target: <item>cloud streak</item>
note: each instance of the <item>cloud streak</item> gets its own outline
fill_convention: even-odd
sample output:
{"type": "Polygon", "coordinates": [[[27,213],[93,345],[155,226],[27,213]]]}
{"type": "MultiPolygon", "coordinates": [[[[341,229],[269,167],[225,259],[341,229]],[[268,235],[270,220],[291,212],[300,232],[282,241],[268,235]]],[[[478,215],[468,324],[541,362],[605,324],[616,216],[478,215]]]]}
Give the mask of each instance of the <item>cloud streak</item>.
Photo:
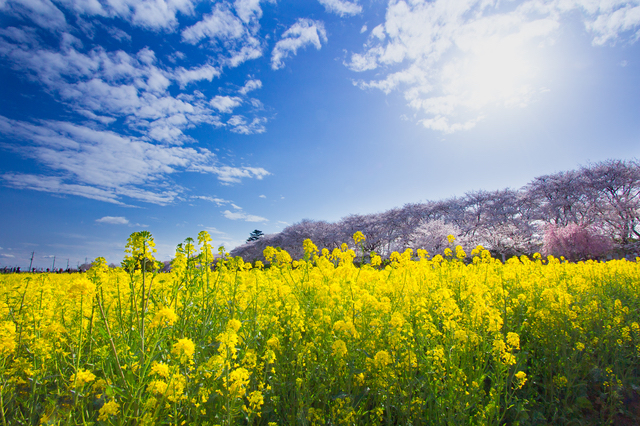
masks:
{"type": "Polygon", "coordinates": [[[55,121],[45,121],[35,124],[9,119],[0,115],[0,133],[21,142],[14,144],[7,144],[6,148],[26,157],[34,159],[54,171],[56,175],[40,175],[13,173],[5,173],[2,177],[8,186],[62,194],[76,195],[122,205],[122,197],[155,204],[164,205],[174,202],[185,190],[170,179],[171,175],[180,172],[196,172],[216,175],[222,184],[238,183],[245,178],[261,179],[270,173],[260,167],[235,167],[221,164],[215,155],[207,149],[158,145],[137,138],[127,137],[108,131],[102,131],[79,125],[55,121]]]}
{"type": "Polygon", "coordinates": [[[229,210],[224,210],[226,211],[222,212],[224,217],[231,220],[241,220],[247,222],[267,222],[269,221],[265,218],[255,215],[248,214],[242,211],[237,211],[233,212],[229,210]]]}

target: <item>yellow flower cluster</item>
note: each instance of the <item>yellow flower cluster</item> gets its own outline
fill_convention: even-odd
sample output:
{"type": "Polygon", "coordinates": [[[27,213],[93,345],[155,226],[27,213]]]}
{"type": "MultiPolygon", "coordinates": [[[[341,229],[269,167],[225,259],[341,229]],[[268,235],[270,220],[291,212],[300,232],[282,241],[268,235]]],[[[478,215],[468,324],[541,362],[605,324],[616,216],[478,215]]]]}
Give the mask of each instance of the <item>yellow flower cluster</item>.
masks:
{"type": "Polygon", "coordinates": [[[178,340],[178,342],[173,345],[172,354],[178,357],[181,363],[188,362],[192,360],[195,352],[195,344],[191,339],[187,338],[183,338],[178,340]]]}
{"type": "Polygon", "coordinates": [[[576,419],[588,412],[613,424],[625,407],[618,395],[631,395],[638,378],[637,365],[640,355],[640,264],[627,261],[570,263],[540,256],[513,258],[503,264],[480,246],[467,254],[458,246],[443,255],[430,256],[424,250],[396,252],[385,263],[379,255],[365,252],[365,234],[355,233],[352,245],[319,249],[310,239],[303,242],[304,258],[294,262],[286,251],[269,247],[264,252],[266,263],[230,258],[221,247],[215,260],[207,233],[179,245],[171,274],[144,267],[154,257],[151,234],[138,234],[129,241],[125,268],[109,269],[101,258],[87,274],[17,274],[0,276],[0,403],[7,425],[38,421],[49,424],[63,418],[71,423],[138,424],[345,424],[517,424],[529,410],[548,423],[559,422],[557,412],[576,419]]]}

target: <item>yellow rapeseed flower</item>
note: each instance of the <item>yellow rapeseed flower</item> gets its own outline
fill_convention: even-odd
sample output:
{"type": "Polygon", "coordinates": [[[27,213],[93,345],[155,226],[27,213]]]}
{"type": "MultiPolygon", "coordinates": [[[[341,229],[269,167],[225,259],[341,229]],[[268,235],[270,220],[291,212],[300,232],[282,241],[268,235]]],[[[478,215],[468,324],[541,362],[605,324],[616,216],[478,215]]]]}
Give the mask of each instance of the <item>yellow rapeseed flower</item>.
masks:
{"type": "Polygon", "coordinates": [[[239,320],[235,319],[232,319],[228,321],[227,326],[228,329],[232,330],[237,333],[240,328],[241,328],[242,324],[239,320]]]}
{"type": "Polygon", "coordinates": [[[232,398],[239,398],[244,396],[246,388],[249,383],[250,374],[249,371],[241,367],[231,371],[228,376],[224,378],[225,386],[229,393],[232,398]]]}
{"type": "Polygon", "coordinates": [[[101,421],[107,421],[110,415],[117,415],[119,411],[119,404],[114,400],[110,400],[112,401],[107,402],[100,408],[98,420],[101,421]]]}
{"type": "Polygon", "coordinates": [[[176,355],[180,360],[180,362],[184,363],[192,360],[195,352],[195,345],[193,341],[188,338],[183,338],[173,345],[172,354],[176,355]]]}
{"type": "Polygon", "coordinates": [[[0,323],[0,355],[5,357],[9,355],[14,352],[16,345],[15,337],[16,335],[16,327],[13,321],[4,321],[0,323]]]}
{"type": "Polygon", "coordinates": [[[338,339],[332,344],[333,354],[335,356],[338,358],[343,358],[348,352],[346,345],[344,341],[340,339],[338,339]]]}
{"type": "Polygon", "coordinates": [[[258,391],[254,391],[249,394],[248,398],[249,406],[249,410],[252,412],[257,413],[258,417],[260,417],[260,410],[264,402],[264,398],[262,392],[258,391]]]}
{"type": "Polygon", "coordinates": [[[151,327],[156,327],[161,326],[165,327],[174,325],[178,318],[174,311],[171,307],[164,307],[157,312],[152,320],[151,327]]]}
{"type": "Polygon", "coordinates": [[[278,338],[276,336],[272,336],[271,338],[266,341],[268,347],[274,350],[276,350],[280,347],[280,343],[278,338]]]}
{"type": "Polygon", "coordinates": [[[380,351],[379,351],[375,354],[374,359],[375,363],[378,368],[382,368],[391,363],[391,358],[389,354],[386,350],[382,350],[380,351]]]}
{"type": "Polygon", "coordinates": [[[79,369],[77,373],[71,376],[70,381],[73,387],[81,387],[88,383],[92,382],[96,377],[92,372],[83,369],[79,369]]]}
{"type": "Polygon", "coordinates": [[[152,368],[151,369],[152,373],[165,378],[169,378],[170,374],[170,370],[168,365],[160,362],[155,362],[155,360],[152,364],[152,368]]]}
{"type": "Polygon", "coordinates": [[[520,349],[520,339],[518,333],[508,332],[506,338],[507,345],[512,349],[520,349]]]}
{"type": "Polygon", "coordinates": [[[523,387],[526,382],[527,378],[526,372],[520,371],[514,375],[517,381],[516,386],[517,389],[519,389],[523,387]]]}

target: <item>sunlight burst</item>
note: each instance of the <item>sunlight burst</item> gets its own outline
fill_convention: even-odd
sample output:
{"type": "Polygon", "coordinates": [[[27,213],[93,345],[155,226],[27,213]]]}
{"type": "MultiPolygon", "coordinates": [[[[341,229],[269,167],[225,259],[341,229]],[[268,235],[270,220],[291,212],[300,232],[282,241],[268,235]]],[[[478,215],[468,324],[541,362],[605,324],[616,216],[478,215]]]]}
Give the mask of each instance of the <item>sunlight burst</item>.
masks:
{"type": "Polygon", "coordinates": [[[479,109],[491,104],[509,106],[525,106],[533,93],[532,81],[535,77],[535,67],[527,50],[522,46],[502,40],[488,40],[479,45],[464,57],[455,60],[446,65],[443,70],[444,88],[445,92],[459,97],[462,104],[471,109],[479,109]]]}

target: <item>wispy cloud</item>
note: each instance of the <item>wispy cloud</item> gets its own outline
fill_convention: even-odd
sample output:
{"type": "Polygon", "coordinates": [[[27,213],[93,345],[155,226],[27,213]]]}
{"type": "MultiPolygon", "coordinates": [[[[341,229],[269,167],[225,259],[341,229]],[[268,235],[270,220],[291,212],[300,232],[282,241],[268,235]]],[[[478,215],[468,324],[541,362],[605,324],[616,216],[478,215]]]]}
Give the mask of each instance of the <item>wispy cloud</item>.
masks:
{"type": "Polygon", "coordinates": [[[129,220],[124,217],[118,216],[119,217],[109,216],[105,216],[99,219],[96,219],[96,222],[101,223],[119,225],[124,225],[129,224],[129,220]]]}
{"type": "MultiPolygon", "coordinates": [[[[627,1],[617,0],[605,2],[595,2],[587,0],[576,0],[576,4],[586,12],[585,23],[586,28],[594,34],[593,41],[593,45],[602,45],[608,43],[615,44],[622,34],[628,33],[633,41],[640,39],[640,2],[636,1],[627,1]]],[[[559,2],[558,7],[564,10],[569,9],[568,5],[559,2]]]]}
{"type": "Polygon", "coordinates": [[[220,236],[226,236],[227,234],[225,232],[221,231],[214,227],[204,227],[205,230],[210,234],[212,234],[220,236]]]}
{"type": "Polygon", "coordinates": [[[257,59],[262,56],[262,43],[258,38],[257,33],[260,27],[257,22],[262,15],[261,9],[258,1],[243,0],[235,3],[236,14],[234,14],[231,5],[225,2],[219,3],[215,6],[211,13],[204,16],[202,20],[185,29],[181,33],[183,42],[195,45],[204,43],[204,46],[216,47],[222,44],[225,48],[223,54],[218,56],[218,61],[228,67],[236,67],[249,60],[257,59]]]}
{"type": "Polygon", "coordinates": [[[245,31],[242,20],[235,16],[228,5],[224,3],[221,3],[216,5],[213,11],[205,16],[202,20],[182,31],[182,36],[183,40],[189,43],[195,44],[204,39],[217,40],[215,39],[230,40],[239,39],[244,35],[245,31]]]}
{"type": "Polygon", "coordinates": [[[73,195],[110,203],[121,205],[126,205],[118,199],[118,195],[111,191],[84,185],[62,183],[62,179],[52,176],[44,176],[29,174],[6,173],[1,176],[5,185],[19,189],[26,189],[63,195],[73,195]]]}
{"type": "Polygon", "coordinates": [[[222,74],[220,70],[209,64],[205,64],[203,65],[187,69],[180,67],[175,71],[174,76],[176,80],[180,85],[183,89],[188,83],[206,80],[210,82],[216,77],[218,77],[222,74]]]}
{"type": "Polygon", "coordinates": [[[341,16],[356,15],[362,12],[362,8],[356,1],[336,0],[318,0],[320,4],[324,6],[326,10],[330,12],[335,13],[341,16]]]}
{"type": "Polygon", "coordinates": [[[259,80],[255,79],[250,79],[252,80],[247,81],[244,86],[240,89],[238,93],[245,95],[250,92],[261,88],[263,83],[259,80]]]}
{"type": "Polygon", "coordinates": [[[49,0],[8,0],[0,3],[0,11],[7,14],[30,19],[39,26],[46,29],[59,30],[63,29],[67,27],[67,23],[63,12],[59,9],[49,0]]]}
{"type": "Polygon", "coordinates": [[[264,133],[266,130],[265,124],[267,120],[263,117],[256,117],[249,121],[248,122],[247,118],[241,115],[233,115],[227,122],[228,125],[231,126],[231,131],[236,133],[249,135],[250,134],[257,134],[264,133]]]}
{"type": "MultiPolygon", "coordinates": [[[[153,30],[173,31],[178,23],[177,14],[193,15],[197,1],[183,0],[112,0],[106,1],[84,0],[62,0],[58,3],[80,17],[92,17],[97,16],[107,18],[121,18],[136,26],[153,30]]],[[[55,4],[48,0],[8,0],[0,4],[0,11],[5,13],[30,19],[39,26],[43,28],[60,30],[68,26],[64,13],[55,4]]]]}
{"type": "Polygon", "coordinates": [[[234,109],[242,104],[242,99],[238,97],[224,96],[217,96],[210,100],[210,105],[220,112],[223,113],[231,113],[234,109]]]}
{"type": "Polygon", "coordinates": [[[371,32],[362,52],[352,54],[346,65],[355,72],[376,72],[376,78],[356,80],[354,84],[363,89],[377,89],[386,93],[401,91],[410,107],[416,111],[416,120],[428,128],[447,133],[473,128],[484,117],[486,106],[525,107],[545,91],[539,63],[543,60],[546,45],[552,42],[565,22],[582,12],[584,26],[593,34],[593,44],[615,43],[623,34],[630,34],[633,41],[640,36],[640,5],[625,1],[597,2],[586,0],[540,2],[536,0],[525,1],[504,13],[497,2],[452,0],[417,1],[393,1],[389,3],[384,23],[375,27],[371,32]]]}
{"type": "Polygon", "coordinates": [[[199,164],[197,165],[192,165],[191,169],[195,171],[202,171],[200,172],[215,174],[222,183],[227,184],[239,183],[242,179],[249,178],[254,178],[260,180],[271,174],[263,168],[258,167],[240,166],[242,167],[224,166],[220,166],[216,165],[212,166],[207,166],[203,164],[199,164]]]}
{"type": "Polygon", "coordinates": [[[180,144],[191,140],[182,132],[187,128],[206,123],[219,127],[224,125],[203,96],[193,95],[170,95],[169,88],[174,81],[183,87],[189,82],[201,79],[210,79],[219,75],[219,71],[209,66],[188,70],[181,68],[171,71],[156,66],[155,53],[146,47],[133,56],[122,51],[108,52],[99,47],[82,54],[72,46],[67,46],[59,51],[22,44],[13,44],[4,39],[0,41],[0,55],[8,58],[13,65],[37,82],[43,85],[69,107],[88,118],[96,120],[103,124],[108,124],[118,118],[125,118],[130,129],[141,132],[151,139],[167,143],[180,144]]]}
{"type": "Polygon", "coordinates": [[[184,190],[168,178],[174,173],[188,171],[217,175],[220,182],[226,184],[237,183],[246,178],[261,179],[270,174],[265,169],[250,167],[236,167],[220,164],[215,154],[205,149],[158,145],[139,139],[64,122],[45,121],[35,124],[9,119],[0,115],[0,133],[22,142],[18,144],[7,144],[6,147],[21,155],[34,159],[60,174],[51,176],[42,176],[30,174],[6,173],[1,177],[8,186],[62,194],[76,195],[122,205],[121,197],[162,205],[172,203],[184,190]]]}
{"type": "Polygon", "coordinates": [[[219,207],[226,204],[231,203],[231,201],[216,197],[206,196],[193,196],[190,198],[195,199],[200,199],[211,202],[216,203],[218,207],[219,207]]]}
{"type": "Polygon", "coordinates": [[[296,55],[298,50],[308,45],[312,45],[317,49],[321,49],[321,42],[327,42],[327,37],[323,22],[304,18],[301,18],[292,26],[283,33],[281,40],[278,41],[272,52],[271,65],[272,69],[276,70],[284,67],[284,59],[289,57],[291,54],[296,55]]]}
{"type": "Polygon", "coordinates": [[[256,215],[251,215],[246,213],[242,211],[237,211],[233,212],[229,210],[225,210],[223,213],[223,216],[229,219],[234,220],[242,220],[246,222],[267,222],[267,219],[256,215]]]}

